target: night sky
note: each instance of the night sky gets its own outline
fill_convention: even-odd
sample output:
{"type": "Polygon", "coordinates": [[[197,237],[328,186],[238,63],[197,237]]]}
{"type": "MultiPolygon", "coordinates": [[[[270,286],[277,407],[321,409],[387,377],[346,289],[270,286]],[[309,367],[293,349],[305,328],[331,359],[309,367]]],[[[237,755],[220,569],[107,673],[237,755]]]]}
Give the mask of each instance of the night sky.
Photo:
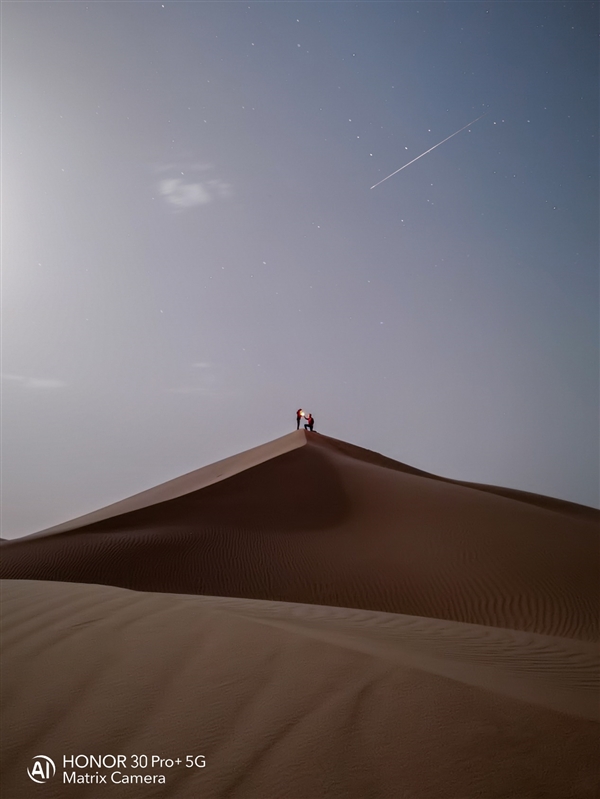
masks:
{"type": "Polygon", "coordinates": [[[2,235],[2,463],[3,537],[35,532],[294,430],[297,407],[313,412],[316,430],[446,477],[508,486],[599,506],[598,177],[598,4],[585,2],[4,2],[2,6],[2,235]],[[369,188],[485,112],[486,116],[374,189],[369,188]]]}

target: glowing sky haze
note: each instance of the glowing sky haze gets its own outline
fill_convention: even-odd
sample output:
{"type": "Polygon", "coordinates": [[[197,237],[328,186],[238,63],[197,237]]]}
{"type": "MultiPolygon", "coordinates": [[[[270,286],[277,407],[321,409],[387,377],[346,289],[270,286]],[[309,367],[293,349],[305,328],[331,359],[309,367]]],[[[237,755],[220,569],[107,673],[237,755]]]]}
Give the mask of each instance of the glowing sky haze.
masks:
{"type": "Polygon", "coordinates": [[[513,487],[599,506],[598,241],[598,4],[587,2],[165,2],[3,2],[2,7],[2,506],[2,537],[21,536],[74,517],[293,430],[298,406],[314,413],[317,430],[447,477],[513,487]],[[377,187],[369,188],[483,113],[482,119],[377,187]]]}

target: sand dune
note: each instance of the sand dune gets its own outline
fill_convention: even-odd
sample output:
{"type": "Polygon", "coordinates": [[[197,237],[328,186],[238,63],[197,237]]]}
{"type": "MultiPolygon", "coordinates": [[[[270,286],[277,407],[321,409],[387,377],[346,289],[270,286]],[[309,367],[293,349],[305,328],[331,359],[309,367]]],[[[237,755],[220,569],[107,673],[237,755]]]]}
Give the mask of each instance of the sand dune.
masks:
{"type": "Polygon", "coordinates": [[[550,498],[437,477],[352,445],[315,434],[298,432],[21,541],[2,541],[2,799],[132,797],[297,799],[389,797],[393,799],[464,799],[472,797],[598,797],[598,767],[598,511],[550,498]],[[62,757],[80,753],[135,755],[166,757],[206,756],[206,768],[125,768],[124,773],[164,775],[165,783],[111,784],[112,769],[100,769],[108,784],[63,784],[62,757]],[[34,784],[26,773],[38,753],[55,759],[59,773],[43,784],[34,784]]]}
{"type": "Polygon", "coordinates": [[[253,466],[253,452],[228,460],[223,468],[208,467],[79,520],[77,528],[69,524],[3,546],[1,577],[13,579],[44,579],[114,585],[139,590],[240,597],[359,608],[510,628],[593,641],[598,634],[598,512],[541,497],[519,498],[482,487],[441,480],[350,445],[298,431],[269,445],[269,458],[253,466]]]}
{"type": "Polygon", "coordinates": [[[366,797],[595,797],[598,725],[587,719],[595,713],[594,678],[598,675],[592,646],[586,643],[402,616],[256,601],[133,592],[111,587],[7,580],[3,585],[5,659],[3,678],[5,741],[3,769],[5,797],[99,797],[104,796],[361,798],[366,797]],[[56,779],[33,789],[25,773],[32,755],[41,751],[59,763],[65,753],[145,753],[163,756],[205,755],[206,768],[136,769],[131,772],[167,774],[161,786],[63,785],[56,779]]]}

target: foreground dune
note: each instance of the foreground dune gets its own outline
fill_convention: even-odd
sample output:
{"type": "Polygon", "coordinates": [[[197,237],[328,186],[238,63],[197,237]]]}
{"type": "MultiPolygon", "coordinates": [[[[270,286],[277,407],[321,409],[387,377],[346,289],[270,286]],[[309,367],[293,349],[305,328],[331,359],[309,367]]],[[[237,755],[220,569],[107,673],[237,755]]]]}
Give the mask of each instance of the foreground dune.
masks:
{"type": "Polygon", "coordinates": [[[26,539],[2,542],[2,799],[73,797],[195,797],[449,799],[598,796],[598,511],[514,490],[445,480],[354,446],[318,435],[297,432],[26,539]],[[125,768],[63,768],[63,756],[126,755],[125,768]],[[52,758],[58,767],[54,776],[35,784],[26,774],[37,754],[52,758]],[[132,768],[133,755],[184,760],[179,764],[132,768]],[[187,755],[206,758],[205,768],[184,766],[187,755]],[[63,782],[65,770],[72,780],[88,773],[92,782],[63,782]],[[130,775],[155,781],[124,783],[130,775]]]}
{"type": "Polygon", "coordinates": [[[2,673],[4,705],[3,797],[176,797],[353,798],[376,797],[595,797],[598,726],[592,720],[596,711],[598,663],[594,646],[583,642],[399,615],[249,600],[134,592],[111,587],[46,582],[4,581],[2,588],[5,653],[2,673]],[[204,755],[206,767],[84,768],[75,772],[107,775],[108,784],[63,784],[63,757],[81,753],[124,755],[144,754],[167,758],[204,755]],[[58,765],[58,774],[44,785],[34,785],[25,774],[33,756],[43,752],[58,765]],[[110,783],[112,773],[163,775],[166,782],[140,785],[110,783]]]}

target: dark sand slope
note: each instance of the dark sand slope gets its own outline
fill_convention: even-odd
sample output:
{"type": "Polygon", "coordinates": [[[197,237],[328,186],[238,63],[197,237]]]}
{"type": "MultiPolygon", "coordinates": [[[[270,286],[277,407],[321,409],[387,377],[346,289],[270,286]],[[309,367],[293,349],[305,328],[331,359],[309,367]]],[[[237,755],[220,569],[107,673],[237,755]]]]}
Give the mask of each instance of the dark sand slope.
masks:
{"type": "Polygon", "coordinates": [[[518,491],[444,480],[343,442],[299,431],[243,454],[185,476],[110,507],[28,538],[2,544],[2,578],[103,584],[147,591],[239,597],[366,609],[500,627],[583,640],[597,639],[599,614],[598,511],[518,491]]]}
{"type": "Polygon", "coordinates": [[[122,797],[176,799],[448,799],[592,798],[598,796],[598,725],[591,720],[596,714],[598,663],[596,647],[588,642],[404,615],[252,600],[135,592],[112,587],[52,582],[6,581],[2,582],[3,640],[2,698],[3,704],[2,799],[44,799],[122,797]],[[165,785],[62,785],[62,755],[80,753],[172,756],[205,755],[205,769],[129,769],[128,773],[166,773],[165,785]],[[44,753],[59,763],[59,775],[44,785],[34,785],[25,774],[33,755],[44,753]]]}

